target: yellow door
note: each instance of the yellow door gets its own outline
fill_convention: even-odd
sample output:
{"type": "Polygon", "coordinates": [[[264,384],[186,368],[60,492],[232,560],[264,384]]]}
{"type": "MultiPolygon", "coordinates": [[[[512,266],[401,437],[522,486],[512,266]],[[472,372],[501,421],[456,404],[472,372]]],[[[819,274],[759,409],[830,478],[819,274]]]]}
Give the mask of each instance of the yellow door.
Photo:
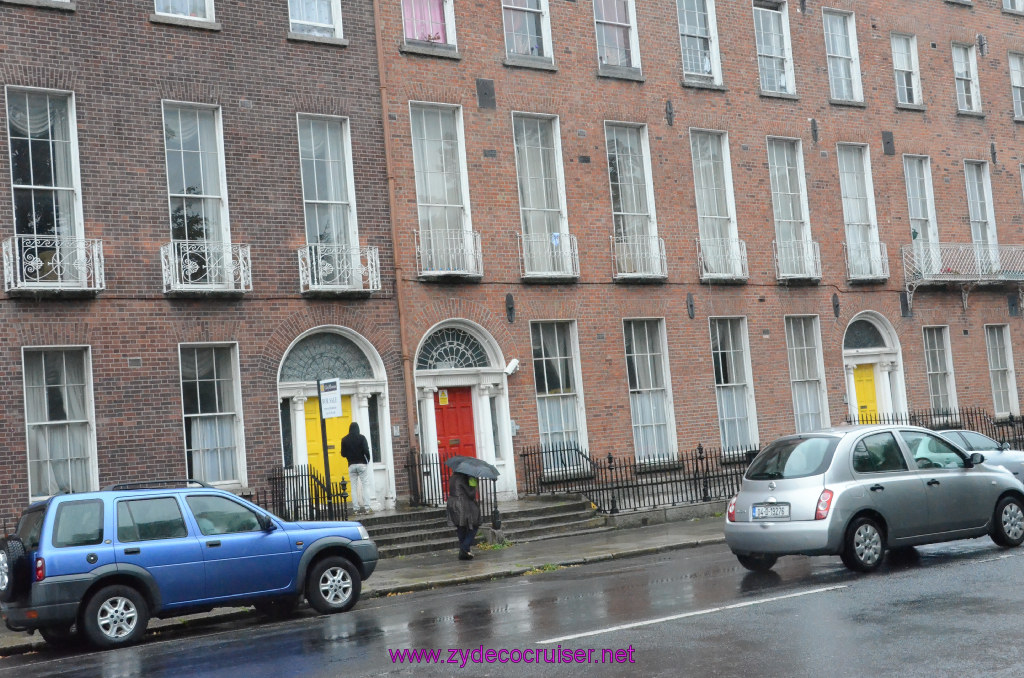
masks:
{"type": "Polygon", "coordinates": [[[858,416],[861,422],[873,422],[877,417],[877,398],[874,374],[875,364],[863,364],[855,367],[854,374],[855,390],[858,408],[858,416]]]}
{"type": "MultiPolygon", "coordinates": [[[[341,396],[343,416],[326,420],[327,439],[331,477],[332,482],[348,481],[348,463],[341,455],[341,440],[347,433],[352,419],[351,396],[341,396]]],[[[305,403],[305,425],[308,459],[310,467],[322,475],[324,471],[324,465],[319,403],[319,398],[308,398],[305,403]]]]}

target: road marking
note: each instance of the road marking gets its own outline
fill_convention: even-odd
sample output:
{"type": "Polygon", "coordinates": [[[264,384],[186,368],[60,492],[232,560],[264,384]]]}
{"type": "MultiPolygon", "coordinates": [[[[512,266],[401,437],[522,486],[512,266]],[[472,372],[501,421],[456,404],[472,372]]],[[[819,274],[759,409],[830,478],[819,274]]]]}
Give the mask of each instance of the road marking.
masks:
{"type": "Polygon", "coordinates": [[[729,610],[769,603],[792,598],[844,589],[847,585],[837,585],[768,598],[722,606],[643,621],[636,622],[575,634],[539,641],[540,644],[552,644],[592,636],[635,628],[650,625],[729,610]]]}

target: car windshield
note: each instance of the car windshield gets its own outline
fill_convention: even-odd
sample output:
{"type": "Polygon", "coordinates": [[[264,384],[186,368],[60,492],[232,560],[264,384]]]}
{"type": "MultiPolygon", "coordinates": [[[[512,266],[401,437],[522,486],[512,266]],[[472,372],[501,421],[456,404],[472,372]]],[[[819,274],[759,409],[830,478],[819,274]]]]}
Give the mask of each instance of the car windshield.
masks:
{"type": "Polygon", "coordinates": [[[798,478],[821,474],[828,466],[838,442],[836,437],[807,437],[783,439],[773,442],[756,457],[747,470],[745,477],[750,480],[772,480],[798,478]]]}

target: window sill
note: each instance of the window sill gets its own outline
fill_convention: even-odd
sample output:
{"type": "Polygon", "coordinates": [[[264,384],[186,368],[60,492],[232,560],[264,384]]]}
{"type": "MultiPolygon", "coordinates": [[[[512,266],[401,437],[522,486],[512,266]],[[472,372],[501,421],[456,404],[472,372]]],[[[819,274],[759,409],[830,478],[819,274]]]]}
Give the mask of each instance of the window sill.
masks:
{"type": "Polygon", "coordinates": [[[681,86],[687,88],[703,89],[719,91],[729,91],[722,83],[717,83],[711,78],[701,78],[698,76],[685,76],[681,82],[681,86]]]}
{"type": "Polygon", "coordinates": [[[0,4],[9,4],[27,6],[49,9],[61,10],[71,12],[76,11],[76,2],[73,0],[69,2],[63,2],[59,0],[0,0],[0,4]]]}
{"type": "Polygon", "coordinates": [[[293,32],[288,32],[286,37],[288,41],[303,42],[307,42],[332,45],[342,47],[347,47],[349,43],[348,39],[328,36],[324,36],[301,33],[293,32]]]}
{"type": "Polygon", "coordinates": [[[946,3],[950,4],[963,6],[968,7],[973,7],[974,5],[973,0],[945,0],[946,3]]]}
{"type": "Polygon", "coordinates": [[[830,97],[829,102],[832,105],[849,107],[862,108],[867,108],[865,101],[839,99],[831,98],[830,97]]]}
{"type": "Polygon", "coordinates": [[[759,96],[763,98],[771,98],[791,100],[798,100],[800,99],[799,95],[790,93],[759,90],[759,96]]]}
{"type": "Polygon", "coordinates": [[[646,81],[639,68],[612,66],[599,66],[597,74],[598,77],[633,81],[642,83],[646,81]]]}
{"type": "Polygon", "coordinates": [[[957,110],[957,116],[974,117],[972,118],[984,119],[986,116],[985,112],[979,111],[957,110]]]}
{"type": "Polygon", "coordinates": [[[503,61],[503,66],[515,68],[525,68],[553,72],[557,72],[558,68],[553,62],[553,60],[543,57],[537,57],[521,55],[507,55],[503,61]]]}
{"type": "Polygon", "coordinates": [[[1014,16],[1020,17],[1024,17],[1024,11],[1009,9],[1002,7],[1002,13],[1014,16]]]}
{"type": "Polygon", "coordinates": [[[218,22],[200,19],[153,14],[149,18],[150,22],[154,23],[193,28],[218,32],[222,30],[222,25],[218,22]]]}
{"type": "Polygon", "coordinates": [[[916,104],[896,102],[896,109],[915,111],[925,111],[927,107],[923,104],[916,104]]]}
{"type": "Polygon", "coordinates": [[[1024,117],[1019,117],[1015,116],[1013,119],[1013,122],[1018,123],[1024,124],[1024,117]]]}
{"type": "Polygon", "coordinates": [[[430,56],[457,60],[461,60],[462,56],[454,45],[416,41],[405,41],[399,46],[399,51],[404,54],[411,54],[425,56],[430,56]]]}

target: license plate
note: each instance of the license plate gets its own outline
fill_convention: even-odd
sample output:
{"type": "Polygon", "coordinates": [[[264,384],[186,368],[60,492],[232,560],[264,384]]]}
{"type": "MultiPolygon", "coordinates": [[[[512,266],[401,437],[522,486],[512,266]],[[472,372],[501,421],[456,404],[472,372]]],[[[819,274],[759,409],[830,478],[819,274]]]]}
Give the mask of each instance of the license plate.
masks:
{"type": "Polygon", "coordinates": [[[776,503],[772,504],[754,504],[751,509],[753,520],[786,519],[790,519],[790,505],[787,503],[776,503]]]}

